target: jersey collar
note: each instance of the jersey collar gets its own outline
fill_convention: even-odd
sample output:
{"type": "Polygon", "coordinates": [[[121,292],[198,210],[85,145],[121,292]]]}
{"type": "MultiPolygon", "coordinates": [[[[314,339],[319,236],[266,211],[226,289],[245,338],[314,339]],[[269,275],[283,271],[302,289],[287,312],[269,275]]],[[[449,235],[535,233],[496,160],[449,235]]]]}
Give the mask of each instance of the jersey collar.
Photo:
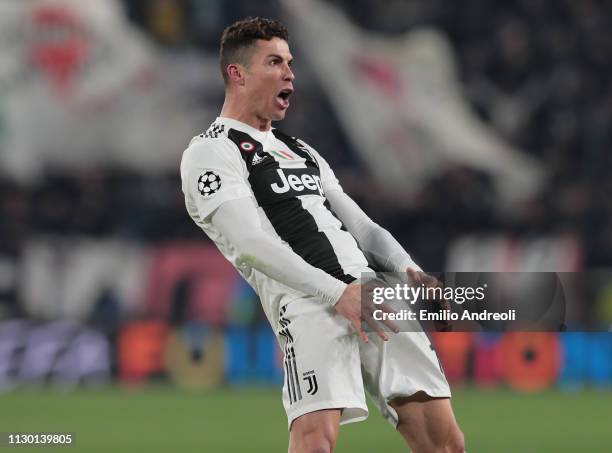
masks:
{"type": "Polygon", "coordinates": [[[215,121],[226,125],[228,128],[232,128],[238,130],[247,134],[259,141],[264,141],[271,133],[271,129],[267,131],[261,131],[247,124],[237,120],[231,118],[223,117],[219,116],[215,121]]]}

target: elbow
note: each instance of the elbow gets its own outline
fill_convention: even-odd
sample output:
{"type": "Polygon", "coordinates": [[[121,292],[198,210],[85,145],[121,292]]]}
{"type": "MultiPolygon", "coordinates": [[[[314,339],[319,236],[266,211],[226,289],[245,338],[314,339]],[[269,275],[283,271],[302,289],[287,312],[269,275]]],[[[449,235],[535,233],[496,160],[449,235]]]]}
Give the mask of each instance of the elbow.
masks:
{"type": "Polygon", "coordinates": [[[245,240],[238,243],[234,242],[233,244],[236,256],[236,265],[241,266],[248,263],[252,254],[251,255],[245,240]]]}
{"type": "Polygon", "coordinates": [[[239,268],[246,267],[253,267],[257,268],[258,259],[255,250],[255,246],[263,240],[259,235],[248,235],[243,237],[239,240],[233,242],[236,255],[236,264],[239,268]]]}
{"type": "Polygon", "coordinates": [[[258,268],[257,263],[258,261],[255,255],[247,252],[239,252],[236,260],[236,264],[238,268],[258,268]]]}

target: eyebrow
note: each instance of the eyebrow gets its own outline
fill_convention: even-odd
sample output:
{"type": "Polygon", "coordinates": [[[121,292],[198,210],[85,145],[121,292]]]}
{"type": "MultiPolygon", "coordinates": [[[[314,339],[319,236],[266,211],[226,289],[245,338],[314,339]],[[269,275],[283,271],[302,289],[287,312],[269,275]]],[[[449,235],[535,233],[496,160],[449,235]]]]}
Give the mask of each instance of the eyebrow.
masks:
{"type": "MultiPolygon", "coordinates": [[[[277,54],[270,54],[265,58],[278,58],[282,60],[284,60],[284,59],[281,55],[277,54]]],[[[288,64],[289,64],[293,63],[294,59],[293,56],[292,58],[288,60],[288,64]]]]}

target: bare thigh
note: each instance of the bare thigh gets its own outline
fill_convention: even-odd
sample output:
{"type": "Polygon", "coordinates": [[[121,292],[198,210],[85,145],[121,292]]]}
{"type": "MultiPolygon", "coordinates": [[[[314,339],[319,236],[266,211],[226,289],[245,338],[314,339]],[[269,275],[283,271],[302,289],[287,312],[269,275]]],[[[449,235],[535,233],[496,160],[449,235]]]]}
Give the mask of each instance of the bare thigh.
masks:
{"type": "Polygon", "coordinates": [[[338,436],[342,409],[326,409],[305,414],[295,419],[291,425],[289,445],[289,453],[330,453],[334,451],[338,436]]]}

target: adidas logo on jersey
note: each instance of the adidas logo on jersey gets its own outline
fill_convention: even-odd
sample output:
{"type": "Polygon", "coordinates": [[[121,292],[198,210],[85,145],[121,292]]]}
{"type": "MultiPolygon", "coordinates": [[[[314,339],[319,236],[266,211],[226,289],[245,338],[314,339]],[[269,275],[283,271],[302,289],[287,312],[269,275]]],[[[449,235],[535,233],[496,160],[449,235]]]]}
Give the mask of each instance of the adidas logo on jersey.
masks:
{"type": "Polygon", "coordinates": [[[261,155],[258,153],[256,153],[253,157],[252,161],[252,165],[256,165],[263,161],[267,156],[268,155],[261,155]]]}
{"type": "Polygon", "coordinates": [[[305,191],[315,194],[323,196],[323,191],[319,175],[307,173],[306,169],[302,170],[294,170],[294,172],[286,176],[285,173],[280,167],[277,172],[281,182],[272,183],[270,187],[276,194],[282,194],[292,190],[298,193],[305,191]],[[295,173],[301,173],[299,175],[295,173]]]}

